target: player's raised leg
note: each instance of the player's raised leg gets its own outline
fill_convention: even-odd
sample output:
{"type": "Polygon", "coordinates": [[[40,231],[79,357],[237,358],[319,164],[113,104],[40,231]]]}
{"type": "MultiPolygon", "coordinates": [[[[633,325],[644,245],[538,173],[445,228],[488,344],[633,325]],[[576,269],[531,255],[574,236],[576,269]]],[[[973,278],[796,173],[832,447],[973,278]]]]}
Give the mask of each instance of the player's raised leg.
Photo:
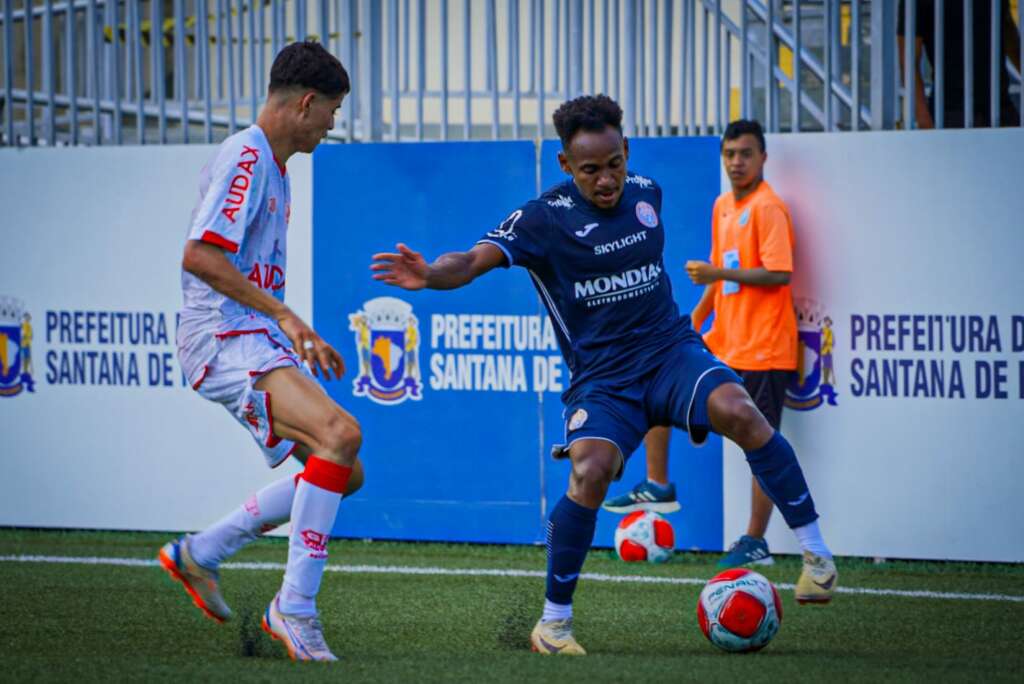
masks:
{"type": "MultiPolygon", "coordinates": [[[[160,550],[159,559],[164,568],[181,583],[199,608],[219,623],[231,618],[231,611],[220,592],[219,581],[219,566],[247,545],[289,520],[299,476],[290,475],[272,482],[247,498],[245,502],[203,531],[169,542],[160,550]]],[[[343,496],[349,497],[361,488],[364,478],[361,461],[357,458],[343,496]]],[[[310,449],[296,444],[292,456],[304,465],[311,454],[310,449]]]]}
{"type": "MultiPolygon", "coordinates": [[[[211,526],[196,534],[187,537],[192,557],[203,567],[214,569],[245,546],[290,520],[295,491],[300,479],[299,475],[289,475],[271,483],[247,498],[245,502],[211,526]]],[[[361,488],[364,476],[361,461],[357,458],[342,498],[350,496],[361,488]]],[[[297,445],[292,455],[304,466],[312,452],[306,447],[297,445]]]]}
{"type": "Polygon", "coordinates": [[[282,587],[266,611],[263,621],[264,629],[285,645],[294,660],[336,660],[324,639],[315,601],[327,560],[327,544],[342,494],[346,489],[361,446],[362,435],[357,421],[328,397],[312,379],[296,368],[278,368],[259,379],[255,388],[270,395],[274,435],[305,445],[311,451],[296,488],[292,505],[288,563],[282,587]]]}
{"type": "Polygon", "coordinates": [[[574,638],[572,627],[573,614],[572,601],[577,582],[595,533],[597,512],[612,479],[621,467],[622,459],[617,446],[605,440],[582,439],[572,444],[569,453],[572,465],[568,492],[553,508],[548,520],[547,533],[548,558],[545,601],[543,614],[531,633],[532,650],[547,655],[586,655],[585,651],[574,638]]]}
{"type": "Polygon", "coordinates": [[[795,596],[799,603],[828,603],[836,587],[837,573],[832,556],[821,534],[813,500],[793,448],[780,432],[774,430],[758,409],[742,385],[728,382],[717,386],[708,396],[707,411],[711,426],[719,433],[733,441],[743,449],[752,472],[763,490],[771,499],[797,537],[803,551],[803,570],[795,590],[795,596]]]}

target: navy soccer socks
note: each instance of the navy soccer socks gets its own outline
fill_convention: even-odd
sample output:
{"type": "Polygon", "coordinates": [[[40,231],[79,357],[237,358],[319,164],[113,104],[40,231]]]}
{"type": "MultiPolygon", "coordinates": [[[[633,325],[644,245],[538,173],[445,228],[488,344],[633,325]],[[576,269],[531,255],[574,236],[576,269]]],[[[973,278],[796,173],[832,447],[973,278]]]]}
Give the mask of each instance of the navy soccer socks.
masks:
{"type": "Polygon", "coordinates": [[[818,517],[815,506],[793,448],[780,432],[776,431],[768,442],[759,449],[746,452],[746,458],[753,474],[757,479],[762,489],[774,503],[790,528],[799,528],[814,522],[818,517]]]}
{"type": "Polygon", "coordinates": [[[551,604],[571,605],[579,575],[595,534],[597,510],[584,507],[563,496],[552,510],[548,521],[547,536],[548,561],[546,591],[546,598],[551,604]]]}

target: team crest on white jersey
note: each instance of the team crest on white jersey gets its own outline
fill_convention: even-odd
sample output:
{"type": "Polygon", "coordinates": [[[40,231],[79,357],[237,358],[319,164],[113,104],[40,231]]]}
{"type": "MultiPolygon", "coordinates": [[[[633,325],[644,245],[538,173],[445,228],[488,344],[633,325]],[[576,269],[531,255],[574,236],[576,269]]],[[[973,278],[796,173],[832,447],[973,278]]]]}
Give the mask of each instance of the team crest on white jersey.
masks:
{"type": "Polygon", "coordinates": [[[12,397],[24,391],[34,392],[33,367],[31,353],[32,330],[31,315],[26,311],[22,302],[12,298],[0,297],[0,397],[12,397]]]}
{"type": "Polygon", "coordinates": [[[649,228],[655,228],[658,224],[658,217],[656,212],[652,205],[645,201],[641,201],[636,204],[635,210],[637,218],[641,224],[649,228]]]}
{"type": "Polygon", "coordinates": [[[362,310],[349,315],[349,329],[354,332],[359,361],[359,374],[353,384],[353,395],[359,397],[366,397],[377,403],[388,405],[399,404],[407,399],[418,400],[422,399],[422,386],[419,359],[420,334],[417,317],[413,314],[411,304],[393,297],[379,297],[365,302],[362,310]]]}

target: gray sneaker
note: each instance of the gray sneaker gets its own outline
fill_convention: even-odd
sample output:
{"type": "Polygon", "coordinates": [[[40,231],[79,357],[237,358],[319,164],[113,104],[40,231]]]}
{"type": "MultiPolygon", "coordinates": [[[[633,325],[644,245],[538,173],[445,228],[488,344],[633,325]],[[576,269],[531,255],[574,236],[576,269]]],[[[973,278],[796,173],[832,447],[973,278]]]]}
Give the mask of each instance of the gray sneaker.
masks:
{"type": "Polygon", "coordinates": [[[771,555],[765,540],[746,535],[742,535],[738,541],[733,543],[726,555],[717,562],[718,567],[727,568],[751,565],[760,565],[769,566],[774,564],[774,560],[771,555]]]}
{"type": "Polygon", "coordinates": [[[265,612],[262,621],[262,629],[274,639],[283,643],[293,661],[337,661],[338,659],[330,650],[324,638],[322,625],[317,616],[306,616],[286,615],[279,610],[279,597],[275,596],[265,612]]]}
{"type": "Polygon", "coordinates": [[[673,482],[663,487],[656,486],[644,479],[630,491],[616,497],[610,498],[602,503],[602,508],[612,513],[628,513],[640,510],[662,513],[670,513],[680,510],[681,507],[677,499],[675,486],[673,482]]]}
{"type": "Polygon", "coordinates": [[[173,579],[181,583],[197,607],[210,618],[221,623],[231,618],[232,612],[224,600],[219,589],[219,575],[216,570],[205,568],[194,561],[189,550],[188,537],[183,537],[163,545],[158,554],[158,561],[173,579]]]}

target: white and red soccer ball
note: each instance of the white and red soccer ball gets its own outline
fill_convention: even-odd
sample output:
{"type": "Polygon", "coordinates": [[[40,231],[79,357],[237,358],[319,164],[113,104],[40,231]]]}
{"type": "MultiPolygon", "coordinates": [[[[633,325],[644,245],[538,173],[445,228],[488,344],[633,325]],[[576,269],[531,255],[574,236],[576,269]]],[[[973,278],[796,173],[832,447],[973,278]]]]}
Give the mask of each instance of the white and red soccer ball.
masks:
{"type": "Polygon", "coordinates": [[[614,538],[617,555],[624,561],[633,562],[643,561],[659,563],[667,561],[672,555],[675,545],[674,531],[670,523],[657,513],[641,511],[636,511],[624,517],[616,529],[614,538]]]}
{"type": "Polygon", "coordinates": [[[782,617],[782,608],[778,592],[772,583],[758,573],[742,568],[725,570],[711,579],[702,590],[698,601],[697,612],[700,629],[708,640],[717,647],[730,652],[747,652],[759,650],[768,644],[778,631],[782,617]]]}

